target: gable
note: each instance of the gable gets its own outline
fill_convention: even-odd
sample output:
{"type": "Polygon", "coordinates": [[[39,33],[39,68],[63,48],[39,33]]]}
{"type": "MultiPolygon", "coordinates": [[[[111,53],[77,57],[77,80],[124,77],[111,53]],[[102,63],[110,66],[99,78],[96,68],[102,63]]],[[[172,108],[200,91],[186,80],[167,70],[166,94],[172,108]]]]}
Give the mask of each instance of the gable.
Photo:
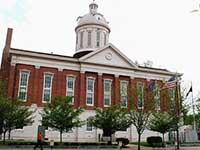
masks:
{"type": "Polygon", "coordinates": [[[95,51],[86,55],[81,58],[80,57],[80,61],[91,63],[98,64],[100,64],[121,67],[130,68],[136,67],[136,65],[131,61],[123,54],[117,49],[114,46],[110,45],[108,46],[103,48],[95,51]]]}

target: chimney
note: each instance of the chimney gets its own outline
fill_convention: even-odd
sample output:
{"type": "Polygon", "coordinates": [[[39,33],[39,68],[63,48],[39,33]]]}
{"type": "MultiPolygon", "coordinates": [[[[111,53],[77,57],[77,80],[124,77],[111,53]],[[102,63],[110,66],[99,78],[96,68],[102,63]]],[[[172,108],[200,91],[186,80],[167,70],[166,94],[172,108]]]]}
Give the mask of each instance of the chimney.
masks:
{"type": "Polygon", "coordinates": [[[12,35],[13,29],[12,28],[8,28],[7,33],[6,40],[5,47],[10,48],[11,46],[12,35]]]}
{"type": "Polygon", "coordinates": [[[12,33],[13,29],[12,28],[8,28],[7,33],[6,39],[5,46],[3,50],[1,63],[0,74],[0,80],[6,80],[6,79],[8,76],[9,67],[10,63],[9,58],[9,52],[11,45],[12,33]]]}

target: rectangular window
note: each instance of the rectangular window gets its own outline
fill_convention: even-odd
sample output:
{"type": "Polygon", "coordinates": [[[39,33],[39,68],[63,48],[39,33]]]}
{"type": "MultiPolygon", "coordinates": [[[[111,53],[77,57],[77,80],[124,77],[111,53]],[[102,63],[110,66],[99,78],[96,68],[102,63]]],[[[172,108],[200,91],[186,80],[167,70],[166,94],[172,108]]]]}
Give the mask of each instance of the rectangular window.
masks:
{"type": "Polygon", "coordinates": [[[127,92],[128,82],[126,81],[120,81],[120,95],[121,99],[120,97],[121,102],[121,106],[123,107],[127,107],[127,92]]]}
{"type": "Polygon", "coordinates": [[[87,43],[88,47],[91,47],[91,31],[88,31],[88,45],[87,43]]]}
{"type": "Polygon", "coordinates": [[[21,71],[20,74],[19,84],[18,95],[19,100],[26,101],[27,100],[27,96],[28,84],[29,76],[30,72],[28,71],[21,71]]]}
{"type": "Polygon", "coordinates": [[[104,45],[106,45],[107,41],[107,37],[105,32],[104,34],[104,45]]]}
{"type": "Polygon", "coordinates": [[[72,105],[74,102],[74,91],[75,87],[74,89],[75,85],[75,77],[73,76],[68,76],[67,78],[67,82],[66,86],[67,84],[66,91],[67,89],[66,94],[67,96],[71,96],[72,98],[72,105]]]}
{"type": "Polygon", "coordinates": [[[83,30],[81,33],[80,31],[80,48],[83,48],[83,32],[84,34],[83,30]]]}
{"type": "Polygon", "coordinates": [[[44,74],[43,89],[43,102],[46,103],[50,102],[51,101],[51,97],[52,85],[53,74],[47,73],[44,74]]]}
{"type": "Polygon", "coordinates": [[[168,93],[170,101],[170,107],[173,108],[174,108],[176,104],[175,103],[175,88],[170,88],[169,90],[168,88],[168,93]]]}
{"type": "Polygon", "coordinates": [[[156,82],[154,93],[155,107],[156,110],[160,110],[160,91],[159,86],[156,82]]]}
{"type": "Polygon", "coordinates": [[[87,92],[86,105],[93,106],[94,104],[94,85],[95,79],[93,78],[87,78],[87,92]]]}
{"type": "Polygon", "coordinates": [[[143,109],[144,107],[144,88],[143,83],[139,82],[137,85],[137,95],[138,99],[137,106],[138,104],[138,109],[143,109]]]}
{"type": "Polygon", "coordinates": [[[93,126],[92,125],[90,121],[91,121],[91,118],[88,118],[87,120],[86,127],[86,131],[92,131],[93,126]]]}
{"type": "Polygon", "coordinates": [[[111,88],[112,80],[106,79],[104,81],[104,106],[110,106],[111,104],[111,88]]]}
{"type": "Polygon", "coordinates": [[[96,43],[96,47],[100,47],[100,31],[97,31],[96,43]]]}

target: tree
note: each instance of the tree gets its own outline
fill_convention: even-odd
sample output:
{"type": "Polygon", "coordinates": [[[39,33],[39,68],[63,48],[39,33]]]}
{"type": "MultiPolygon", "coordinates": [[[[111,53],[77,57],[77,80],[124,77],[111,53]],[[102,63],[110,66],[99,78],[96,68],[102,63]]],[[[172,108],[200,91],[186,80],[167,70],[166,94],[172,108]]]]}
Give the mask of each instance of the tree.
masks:
{"type": "Polygon", "coordinates": [[[103,136],[106,137],[110,137],[110,140],[111,141],[107,142],[111,144],[112,140],[112,134],[113,134],[117,131],[124,130],[122,129],[127,129],[131,124],[128,114],[126,110],[121,108],[118,106],[113,106],[103,109],[97,108],[95,109],[96,115],[91,119],[91,123],[93,126],[103,130],[103,136]]]}
{"type": "Polygon", "coordinates": [[[3,132],[3,140],[5,143],[5,136],[8,131],[8,139],[10,139],[10,134],[12,130],[18,128],[19,126],[22,128],[27,125],[32,123],[33,122],[32,111],[28,111],[30,110],[26,107],[20,106],[20,102],[19,101],[7,98],[5,93],[3,84],[0,80],[0,115],[1,113],[0,122],[0,134],[2,135],[3,132]]]}
{"type": "Polygon", "coordinates": [[[10,139],[10,134],[13,129],[22,128],[27,125],[33,123],[32,111],[28,111],[30,110],[26,107],[20,106],[20,104],[18,102],[7,99],[1,99],[0,101],[0,105],[1,121],[0,119],[1,124],[1,128],[3,135],[4,143],[5,141],[5,136],[8,131],[8,139],[10,139]]]}
{"type": "Polygon", "coordinates": [[[81,127],[84,123],[84,121],[81,121],[79,117],[80,114],[84,111],[83,107],[80,107],[76,109],[75,110],[72,104],[71,105],[72,99],[72,97],[66,97],[62,98],[59,96],[57,97],[55,97],[53,101],[45,106],[43,110],[42,117],[42,123],[45,127],[49,127],[60,132],[60,143],[62,143],[62,136],[63,132],[67,132],[72,130],[72,128],[77,127],[81,127]]]}
{"type": "Polygon", "coordinates": [[[140,148],[141,136],[146,127],[148,126],[149,118],[152,113],[150,110],[146,111],[148,110],[141,109],[139,110],[133,109],[129,111],[130,115],[130,118],[132,123],[136,128],[138,135],[138,150],[140,150],[140,148]]]}
{"type": "MultiPolygon", "coordinates": [[[[134,96],[135,97],[137,98],[137,102],[136,104],[131,106],[131,108],[129,112],[131,122],[136,128],[138,135],[138,150],[140,150],[141,136],[144,131],[147,127],[149,122],[150,117],[153,111],[155,111],[155,108],[157,108],[156,104],[158,104],[157,101],[161,99],[158,97],[160,94],[161,93],[156,93],[160,91],[159,89],[159,85],[155,82],[152,82],[145,91],[143,88],[143,84],[138,84],[137,88],[135,88],[129,89],[132,91],[137,91],[134,96]],[[145,92],[147,93],[144,93],[145,92]]],[[[131,92],[133,93],[135,92],[131,92]]]]}
{"type": "Polygon", "coordinates": [[[173,130],[176,131],[177,143],[177,149],[180,149],[179,132],[179,127],[182,125],[180,124],[183,117],[183,115],[181,115],[183,107],[183,96],[181,96],[180,90],[180,86],[177,80],[176,82],[176,86],[173,88],[167,89],[167,94],[166,96],[168,100],[169,105],[168,106],[168,113],[172,116],[173,120],[173,130]]]}
{"type": "Polygon", "coordinates": [[[154,113],[152,117],[148,126],[149,129],[153,131],[160,132],[163,136],[163,145],[165,144],[164,135],[165,133],[169,131],[170,127],[171,129],[173,124],[173,119],[171,115],[168,115],[170,114],[166,112],[162,113],[159,112],[155,113],[154,113]]]}

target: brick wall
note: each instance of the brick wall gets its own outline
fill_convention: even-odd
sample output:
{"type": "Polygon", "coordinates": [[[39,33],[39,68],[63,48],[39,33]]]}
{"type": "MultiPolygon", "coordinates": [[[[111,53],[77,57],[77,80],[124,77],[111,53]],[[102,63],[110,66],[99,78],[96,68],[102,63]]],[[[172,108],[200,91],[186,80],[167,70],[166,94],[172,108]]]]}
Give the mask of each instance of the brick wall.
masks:
{"type": "MultiPolygon", "coordinates": [[[[137,109],[137,83],[142,82],[144,86],[144,103],[149,103],[147,99],[147,94],[146,90],[145,90],[148,86],[153,80],[148,81],[142,78],[136,78],[132,79],[129,77],[121,76],[117,77],[113,75],[105,74],[99,75],[96,73],[87,72],[85,73],[80,73],[79,71],[67,70],[59,70],[55,68],[41,67],[34,67],[36,66],[18,64],[18,65],[10,67],[10,71],[9,82],[8,86],[9,88],[8,92],[10,97],[17,98],[18,94],[19,80],[20,74],[20,70],[29,70],[30,74],[28,84],[28,90],[27,101],[22,103],[25,105],[30,105],[34,103],[41,107],[43,106],[42,100],[43,92],[43,87],[44,73],[48,72],[53,74],[52,91],[52,99],[56,96],[62,96],[62,97],[66,96],[66,80],[68,75],[74,75],[75,79],[74,107],[76,108],[80,106],[86,106],[86,81],[87,77],[91,77],[95,78],[94,93],[94,106],[87,106],[86,109],[90,110],[96,107],[104,107],[103,88],[104,90],[104,79],[112,79],[111,102],[112,105],[120,105],[120,80],[124,80],[128,82],[128,108],[131,108],[131,106],[135,106],[137,109]]],[[[163,97],[161,100],[161,111],[165,110],[167,104],[167,100],[163,97]]],[[[162,81],[157,81],[160,86],[163,84],[162,81]]],[[[161,98],[163,95],[161,92],[161,98]]]]}

